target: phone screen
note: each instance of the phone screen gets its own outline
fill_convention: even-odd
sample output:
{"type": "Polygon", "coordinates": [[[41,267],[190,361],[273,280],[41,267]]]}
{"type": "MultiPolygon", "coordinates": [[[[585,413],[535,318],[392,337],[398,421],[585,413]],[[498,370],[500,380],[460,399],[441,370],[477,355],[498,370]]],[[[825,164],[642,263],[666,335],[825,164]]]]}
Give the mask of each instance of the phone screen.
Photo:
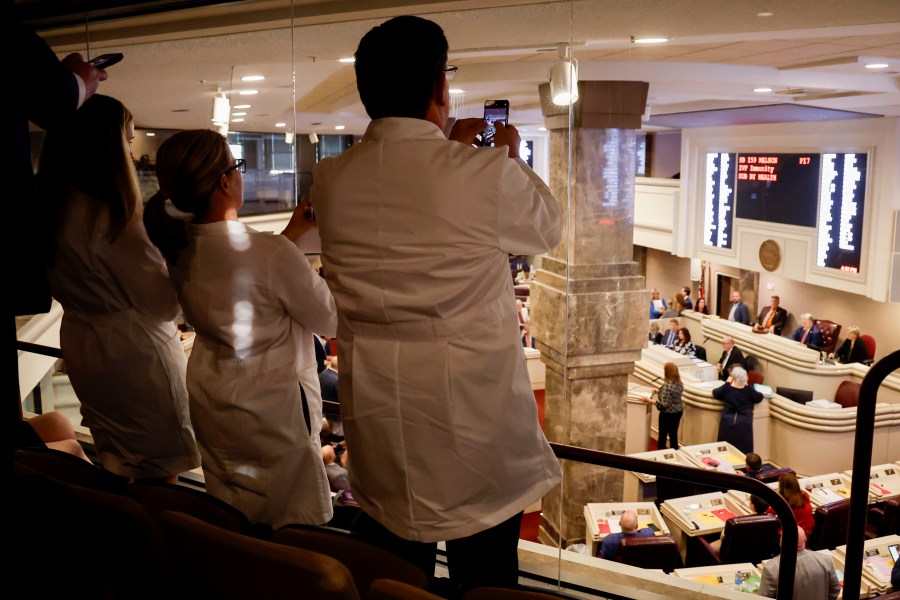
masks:
{"type": "Polygon", "coordinates": [[[504,125],[508,125],[509,105],[508,101],[495,100],[485,102],[484,119],[487,123],[487,127],[482,135],[482,146],[494,146],[494,137],[496,130],[494,124],[497,121],[502,121],[504,125]]]}

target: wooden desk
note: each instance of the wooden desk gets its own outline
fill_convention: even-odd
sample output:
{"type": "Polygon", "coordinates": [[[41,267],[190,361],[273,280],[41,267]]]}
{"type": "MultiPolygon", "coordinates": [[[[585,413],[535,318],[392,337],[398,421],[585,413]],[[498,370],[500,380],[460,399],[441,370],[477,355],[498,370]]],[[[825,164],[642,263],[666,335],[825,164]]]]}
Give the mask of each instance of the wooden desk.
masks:
{"type": "MultiPolygon", "coordinates": [[[[624,490],[624,501],[642,501],[649,497],[655,497],[655,490],[651,495],[645,491],[656,482],[656,476],[637,472],[627,472],[624,490]]],[[[678,451],[669,449],[651,451],[628,454],[633,457],[682,466],[695,466],[685,455],[678,451]]]]}
{"type": "MultiPolygon", "coordinates": [[[[809,495],[814,510],[823,505],[844,499],[848,499],[850,496],[851,481],[849,476],[837,473],[830,473],[822,475],[799,478],[800,487],[806,490],[809,495]]],[[[872,498],[870,493],[869,501],[871,504],[872,498]]]]}
{"type": "Polygon", "coordinates": [[[670,531],[656,506],[653,502],[619,502],[617,503],[589,503],[585,505],[584,510],[586,525],[586,531],[585,542],[590,556],[599,556],[600,543],[608,534],[620,532],[619,519],[624,510],[634,510],[638,518],[638,528],[649,527],[654,530],[656,535],[669,535],[670,531]]]}
{"type": "MultiPolygon", "coordinates": [[[[892,563],[890,554],[888,549],[891,545],[900,544],[900,535],[892,535],[864,541],[863,581],[869,584],[870,589],[881,595],[893,589],[890,583],[890,572],[892,563]]],[[[834,550],[834,554],[846,563],[846,545],[841,545],[834,550]]]]}
{"type": "Polygon", "coordinates": [[[749,513],[723,492],[710,493],[666,500],[660,507],[660,511],[675,539],[683,562],[686,562],[688,538],[721,533],[728,518],[749,513]]]}
{"type": "MultiPolygon", "coordinates": [[[[896,463],[872,466],[870,473],[870,502],[881,502],[890,498],[900,496],[900,469],[896,463]]],[[[848,479],[852,478],[852,470],[844,471],[844,474],[848,479]]]]}
{"type": "Polygon", "coordinates": [[[673,575],[713,586],[726,588],[749,593],[754,593],[759,589],[761,573],[759,569],[749,562],[722,565],[675,569],[673,575]],[[739,570],[742,575],[743,583],[739,586],[735,585],[735,575],[739,570]]]}
{"type": "Polygon", "coordinates": [[[727,465],[734,469],[746,467],[746,455],[730,443],[726,442],[710,442],[710,443],[682,446],[678,451],[684,455],[691,464],[700,468],[709,469],[728,470],[728,466],[720,469],[718,465],[727,465]]]}

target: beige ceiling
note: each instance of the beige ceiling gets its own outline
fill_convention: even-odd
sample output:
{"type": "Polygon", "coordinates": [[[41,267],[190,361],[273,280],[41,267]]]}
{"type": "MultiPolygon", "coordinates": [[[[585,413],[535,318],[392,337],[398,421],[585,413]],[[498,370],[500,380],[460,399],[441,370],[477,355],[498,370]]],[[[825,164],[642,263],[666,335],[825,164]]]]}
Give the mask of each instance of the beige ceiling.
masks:
{"type": "Polygon", "coordinates": [[[536,89],[544,81],[561,44],[570,44],[578,60],[581,79],[623,79],[649,81],[651,114],[786,102],[900,117],[900,0],[743,0],[576,0],[571,2],[485,1],[293,1],[263,0],[186,10],[40,32],[61,55],[74,51],[95,55],[107,51],[123,51],[126,60],[113,67],[101,91],[122,99],[135,114],[140,127],[175,129],[209,126],[213,95],[221,89],[233,104],[252,104],[243,123],[231,123],[232,131],[284,131],[331,133],[336,125],[346,125],[345,132],[362,133],[368,120],[356,95],[352,66],[335,61],[353,53],[361,36],[374,25],[395,14],[417,14],[436,21],[445,29],[451,48],[451,61],[461,67],[453,86],[462,89],[457,116],[479,116],[484,99],[509,98],[514,122],[531,129],[542,124],[536,89]],[[668,36],[672,41],[660,46],[636,46],[631,36],[668,36]],[[261,73],[268,79],[258,83],[243,83],[240,76],[261,73]],[[889,63],[889,68],[872,72],[864,64],[875,61],[889,63]],[[256,96],[238,96],[238,90],[259,89],[256,96]],[[772,93],[754,93],[757,87],[772,87],[772,93]]]}

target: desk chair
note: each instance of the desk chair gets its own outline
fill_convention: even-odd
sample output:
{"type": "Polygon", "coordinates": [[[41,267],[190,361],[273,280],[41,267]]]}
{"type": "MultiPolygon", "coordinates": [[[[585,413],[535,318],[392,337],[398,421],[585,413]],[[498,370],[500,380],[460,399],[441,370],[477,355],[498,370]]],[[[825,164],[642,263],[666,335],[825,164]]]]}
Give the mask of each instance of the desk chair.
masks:
{"type": "Polygon", "coordinates": [[[815,525],[812,533],[809,537],[807,545],[811,550],[832,549],[847,543],[848,530],[850,511],[850,499],[844,499],[818,507],[813,514],[815,525]]]}
{"type": "Polygon", "coordinates": [[[695,343],[695,357],[703,361],[707,361],[707,352],[704,346],[696,345],[695,343]]]}
{"type": "Polygon", "coordinates": [[[823,339],[823,345],[818,349],[821,351],[826,353],[826,354],[835,352],[839,338],[840,331],[842,326],[832,321],[825,319],[814,321],[822,333],[823,339]]]}
{"type": "Polygon", "coordinates": [[[772,558],[778,552],[781,524],[776,515],[743,515],[732,517],[726,521],[722,535],[720,548],[718,552],[705,538],[695,538],[699,541],[698,556],[699,564],[690,566],[705,566],[749,562],[755,565],[766,559],[772,558]]]}
{"type": "Polygon", "coordinates": [[[388,579],[401,582],[424,590],[428,584],[428,576],[415,565],[388,551],[367,542],[351,534],[329,528],[300,525],[288,525],[277,530],[271,538],[271,542],[320,553],[338,560],[350,570],[357,588],[363,598],[369,597],[369,591],[375,581],[381,579],[388,579]]]}
{"type": "Polygon", "coordinates": [[[846,380],[840,383],[835,395],[834,402],[841,405],[844,408],[854,407],[858,406],[858,402],[861,384],[846,380]]]}
{"type": "Polygon", "coordinates": [[[795,474],[794,470],[789,467],[780,467],[778,468],[770,469],[766,471],[759,472],[755,477],[757,480],[767,484],[777,482],[780,476],[788,473],[795,474]]]}
{"type": "Polygon", "coordinates": [[[869,509],[866,527],[866,538],[870,539],[892,535],[900,535],[900,498],[893,498],[886,500],[883,507],[873,507],[869,509]]]}
{"type": "Polygon", "coordinates": [[[863,334],[859,338],[865,343],[868,358],[862,363],[868,365],[872,365],[874,362],[875,353],[876,349],[876,341],[871,335],[863,334]]]}
{"type": "Polygon", "coordinates": [[[679,557],[676,542],[670,534],[665,536],[626,537],[621,540],[616,560],[621,563],[646,569],[660,569],[667,573],[671,573],[677,566],[677,562],[679,557]]]}
{"type": "Polygon", "coordinates": [[[301,597],[313,600],[360,600],[352,577],[346,566],[333,558],[322,554],[255,538],[215,526],[183,513],[167,510],[158,517],[161,528],[174,552],[179,572],[178,592],[181,596],[240,600],[264,596],[270,598],[290,598],[301,597]]]}

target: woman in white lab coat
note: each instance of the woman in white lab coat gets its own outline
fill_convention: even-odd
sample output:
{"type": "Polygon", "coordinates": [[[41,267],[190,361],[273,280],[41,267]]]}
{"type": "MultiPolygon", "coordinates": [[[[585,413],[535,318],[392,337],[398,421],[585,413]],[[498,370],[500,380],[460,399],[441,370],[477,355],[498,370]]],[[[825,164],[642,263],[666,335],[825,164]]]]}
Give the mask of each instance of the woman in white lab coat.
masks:
{"type": "Polygon", "coordinates": [[[148,238],[141,219],[141,199],[129,144],[134,135],[133,117],[126,107],[111,97],[95,94],[64,124],[48,133],[41,153],[37,188],[42,199],[55,215],[50,224],[52,257],[48,272],[52,295],[65,309],[59,338],[69,378],[81,405],[82,423],[92,432],[98,461],[109,472],[132,479],[169,478],[200,465],[200,456],[190,421],[185,383],[186,357],[174,320],[180,309],[162,257],[148,238]]]}
{"type": "Polygon", "coordinates": [[[182,131],[163,143],[157,154],[157,172],[161,190],[148,204],[144,217],[151,237],[167,258],[186,319],[198,332],[188,364],[187,382],[193,421],[201,451],[207,491],[240,509],[254,522],[277,528],[289,523],[324,524],[332,517],[330,494],[318,437],[322,422],[321,399],[312,334],[334,336],[337,324],[334,302],[325,283],[292,241],[315,225],[299,208],[282,236],[258,232],[239,222],[236,214],[243,201],[243,160],[235,160],[224,137],[210,130],[182,131]]]}

